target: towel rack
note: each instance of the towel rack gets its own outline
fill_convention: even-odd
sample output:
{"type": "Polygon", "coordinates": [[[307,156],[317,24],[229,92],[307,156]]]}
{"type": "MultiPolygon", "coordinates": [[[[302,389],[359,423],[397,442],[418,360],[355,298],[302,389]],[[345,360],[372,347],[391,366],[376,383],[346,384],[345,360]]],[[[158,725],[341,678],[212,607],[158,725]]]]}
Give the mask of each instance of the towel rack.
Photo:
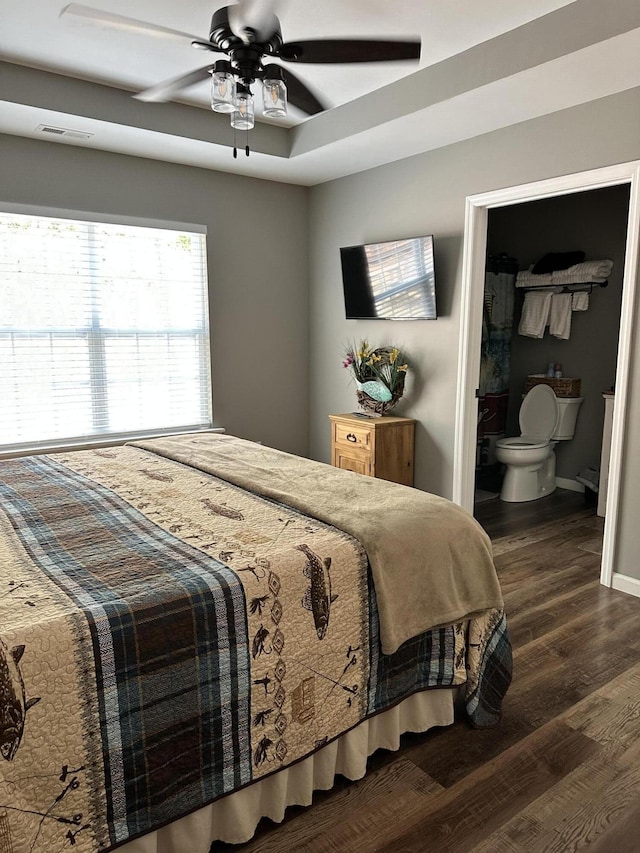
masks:
{"type": "Polygon", "coordinates": [[[608,285],[608,280],[601,282],[589,282],[564,285],[557,284],[525,286],[516,286],[516,290],[524,292],[535,291],[551,291],[555,293],[570,293],[585,292],[591,294],[594,287],[606,288],[608,285]]]}

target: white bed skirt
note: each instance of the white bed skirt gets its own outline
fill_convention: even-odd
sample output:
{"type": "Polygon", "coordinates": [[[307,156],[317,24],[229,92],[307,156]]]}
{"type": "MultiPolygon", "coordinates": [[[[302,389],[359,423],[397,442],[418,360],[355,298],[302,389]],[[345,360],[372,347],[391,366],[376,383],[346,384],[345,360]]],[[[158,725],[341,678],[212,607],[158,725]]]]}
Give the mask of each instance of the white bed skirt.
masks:
{"type": "Polygon", "coordinates": [[[234,844],[246,842],[252,837],[261,818],[268,817],[277,823],[283,821],[287,805],[311,805],[314,790],[330,790],[337,773],[355,781],[365,775],[368,756],[380,748],[395,750],[399,749],[401,735],[406,732],[423,732],[433,727],[451,725],[454,719],[454,701],[458,688],[440,688],[415,694],[393,708],[367,720],[304,760],[295,764],[170,824],[118,848],[119,853],[206,853],[215,839],[234,844]]]}

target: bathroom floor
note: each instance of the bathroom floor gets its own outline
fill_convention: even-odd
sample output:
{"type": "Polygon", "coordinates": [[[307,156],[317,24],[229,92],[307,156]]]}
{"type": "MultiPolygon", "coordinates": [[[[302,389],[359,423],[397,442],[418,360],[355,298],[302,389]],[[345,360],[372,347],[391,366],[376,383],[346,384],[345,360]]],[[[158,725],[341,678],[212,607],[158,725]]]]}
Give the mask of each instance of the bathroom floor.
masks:
{"type": "Polygon", "coordinates": [[[588,504],[584,494],[569,490],[558,488],[552,494],[538,500],[519,503],[509,503],[500,500],[498,496],[487,498],[481,492],[480,499],[475,502],[474,515],[492,538],[519,534],[536,527],[562,521],[577,514],[587,517],[593,515],[595,524],[594,534],[600,536],[600,551],[604,519],[597,519],[595,506],[588,504]]]}

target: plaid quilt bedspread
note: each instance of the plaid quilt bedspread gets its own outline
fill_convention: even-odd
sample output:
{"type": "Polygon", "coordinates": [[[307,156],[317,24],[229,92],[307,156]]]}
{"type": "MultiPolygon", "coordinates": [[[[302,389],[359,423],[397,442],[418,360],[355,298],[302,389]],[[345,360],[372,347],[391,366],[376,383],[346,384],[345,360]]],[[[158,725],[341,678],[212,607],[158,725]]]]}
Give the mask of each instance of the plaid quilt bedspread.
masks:
{"type": "Polygon", "coordinates": [[[420,689],[464,684],[470,722],[480,726],[496,724],[511,674],[511,654],[504,616],[500,611],[412,639],[389,657],[380,653],[375,593],[362,547],[346,533],[201,472],[131,446],[13,460],[0,465],[0,850],[5,853],[109,850],[302,758],[360,722],[420,689]]]}

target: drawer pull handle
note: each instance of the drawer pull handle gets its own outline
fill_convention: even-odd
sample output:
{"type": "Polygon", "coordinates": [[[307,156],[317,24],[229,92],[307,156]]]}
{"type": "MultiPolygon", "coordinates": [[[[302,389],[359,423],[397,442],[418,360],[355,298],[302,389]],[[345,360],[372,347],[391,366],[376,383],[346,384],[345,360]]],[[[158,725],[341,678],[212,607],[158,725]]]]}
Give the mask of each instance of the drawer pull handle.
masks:
{"type": "Polygon", "coordinates": [[[347,433],[346,437],[349,442],[356,443],[357,439],[356,435],[352,433],[347,433]]]}

